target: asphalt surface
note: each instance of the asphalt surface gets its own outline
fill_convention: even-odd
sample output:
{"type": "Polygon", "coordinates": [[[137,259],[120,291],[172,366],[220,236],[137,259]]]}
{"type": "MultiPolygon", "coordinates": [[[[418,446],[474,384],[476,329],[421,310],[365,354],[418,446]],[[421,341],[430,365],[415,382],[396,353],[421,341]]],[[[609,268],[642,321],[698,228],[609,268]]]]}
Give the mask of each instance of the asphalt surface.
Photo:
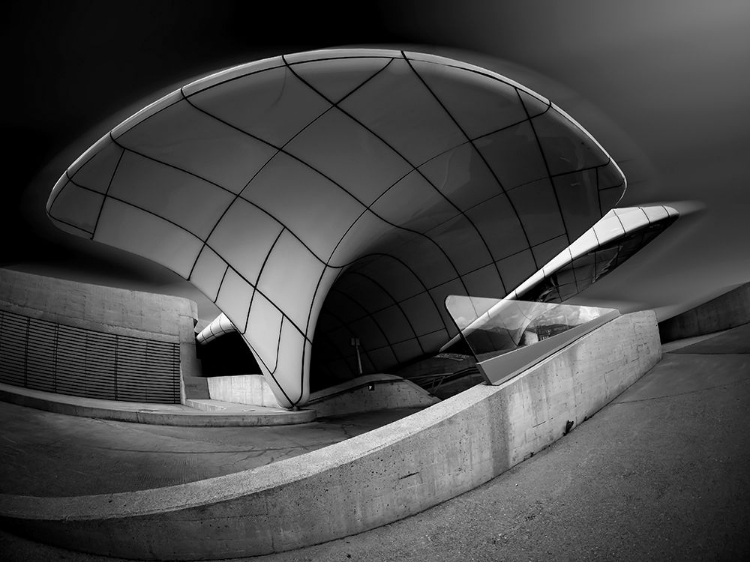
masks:
{"type": "MultiPolygon", "coordinates": [[[[746,326],[664,355],[663,360],[616,400],[553,445],[486,484],[413,517],[354,536],[306,548],[252,559],[258,562],[348,561],[408,560],[413,561],[537,561],[750,560],[750,426],[747,413],[750,408],[750,352],[746,326]],[[731,353],[721,353],[722,340],[731,353]]],[[[0,550],[8,561],[71,561],[102,562],[113,559],[69,552],[1,533],[0,550]]]]}
{"type": "Polygon", "coordinates": [[[39,496],[69,496],[123,492],[168,486],[215,477],[250,469],[309,452],[369,431],[415,412],[414,408],[372,412],[320,419],[310,423],[284,426],[250,427],[182,427],[149,425],[61,415],[0,402],[0,493],[39,496]]]}

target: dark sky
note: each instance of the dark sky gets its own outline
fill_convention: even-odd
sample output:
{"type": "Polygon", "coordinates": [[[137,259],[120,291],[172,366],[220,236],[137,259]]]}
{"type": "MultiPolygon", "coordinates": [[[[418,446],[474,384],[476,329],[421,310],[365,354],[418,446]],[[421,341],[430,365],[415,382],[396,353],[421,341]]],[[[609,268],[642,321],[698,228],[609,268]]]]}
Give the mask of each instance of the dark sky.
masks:
{"type": "MultiPolygon", "coordinates": [[[[6,244],[0,252],[0,265],[76,279],[192,296],[191,287],[160,267],[64,234],[50,225],[43,212],[46,199],[57,178],[86,148],[115,125],[151,101],[202,74],[273,55],[343,45],[417,46],[492,68],[546,95],[586,127],[621,165],[630,183],[622,205],[669,203],[685,215],[670,230],[619,270],[588,290],[582,300],[615,305],[624,310],[655,307],[662,319],[750,280],[750,104],[750,3],[745,0],[633,0],[627,2],[598,0],[464,1],[323,2],[125,1],[6,2],[2,26],[4,152],[0,231],[6,244]]],[[[214,310],[203,305],[202,313],[210,316],[214,310]]]]}

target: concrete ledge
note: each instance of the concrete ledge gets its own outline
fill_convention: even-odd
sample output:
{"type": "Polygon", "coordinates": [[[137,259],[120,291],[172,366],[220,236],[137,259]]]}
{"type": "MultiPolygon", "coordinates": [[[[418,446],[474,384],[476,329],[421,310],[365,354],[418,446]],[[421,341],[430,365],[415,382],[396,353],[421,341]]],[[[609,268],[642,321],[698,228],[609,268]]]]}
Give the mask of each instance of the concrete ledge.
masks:
{"type": "Polygon", "coordinates": [[[281,408],[263,374],[247,374],[241,375],[206,377],[206,381],[211,399],[226,402],[242,404],[266,406],[276,408],[281,408]]]}
{"type": "Polygon", "coordinates": [[[417,385],[399,376],[386,374],[363,375],[349,381],[312,393],[306,407],[316,410],[318,417],[365,412],[386,409],[421,407],[426,407],[438,403],[439,400],[417,385]]]}
{"type": "Polygon", "coordinates": [[[365,531],[421,511],[484,483],[560,438],[572,424],[581,423],[626,389],[659,361],[661,354],[655,314],[650,311],[621,316],[580,339],[515,378],[497,386],[480,385],[415,414],[371,432],[310,453],[252,470],[203,481],[134,493],[65,498],[2,496],[0,521],[12,531],[70,549],[138,559],[213,559],[249,556],[297,548],[365,531]]]}
{"type": "Polygon", "coordinates": [[[288,425],[312,422],[316,417],[315,411],[310,409],[291,411],[280,408],[253,407],[207,400],[187,400],[186,405],[148,404],[91,399],[57,394],[17,387],[0,383],[0,401],[60,414],[143,424],[194,427],[219,427],[288,425]]]}

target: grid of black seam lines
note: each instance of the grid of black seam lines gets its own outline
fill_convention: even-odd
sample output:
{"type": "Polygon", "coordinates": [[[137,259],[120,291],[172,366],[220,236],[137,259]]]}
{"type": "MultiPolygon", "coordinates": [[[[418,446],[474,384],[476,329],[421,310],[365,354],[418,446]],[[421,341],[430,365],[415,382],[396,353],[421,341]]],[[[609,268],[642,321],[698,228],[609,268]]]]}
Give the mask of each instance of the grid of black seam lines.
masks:
{"type": "Polygon", "coordinates": [[[644,224],[635,229],[627,230],[620,236],[604,244],[599,244],[560,269],[547,276],[536,285],[519,295],[517,299],[553,303],[562,303],[578,294],[597,281],[613,271],[650,243],[678,219],[678,215],[669,215],[661,219],[644,224]]]}
{"type": "Polygon", "coordinates": [[[180,355],[179,344],[95,331],[56,323],[0,310],[0,382],[36,390],[89,398],[145,403],[180,404],[180,355]]]}
{"type": "MultiPolygon", "coordinates": [[[[536,129],[545,126],[546,113],[553,112],[556,120],[564,119],[553,105],[536,98],[532,108],[523,100],[532,97],[528,93],[492,74],[456,63],[426,59],[410,54],[390,52],[379,56],[370,52],[357,57],[356,53],[345,55],[329,52],[314,60],[291,57],[291,62],[284,57],[256,72],[249,64],[246,72],[236,72],[225,80],[210,84],[205,88],[171,97],[168,102],[156,107],[140,123],[177,103],[185,103],[198,112],[272,149],[273,153],[245,184],[246,189],[277,154],[282,153],[316,173],[359,203],[361,212],[335,244],[329,256],[318,256],[303,237],[268,210],[252,200],[252,194],[245,189],[232,190],[196,172],[150,156],[147,150],[127,145],[127,130],[119,132],[117,138],[110,134],[110,141],[120,147],[120,160],[124,154],[129,153],[197,178],[228,193],[232,200],[206,236],[200,237],[185,226],[125,199],[116,197],[109,193],[109,188],[117,172],[118,163],[113,170],[107,186],[87,186],[75,178],[91,159],[79,165],[67,178],[71,184],[102,195],[101,213],[105,198],[110,198],[155,216],[199,239],[202,247],[194,259],[188,280],[206,247],[221,257],[221,249],[211,247],[208,240],[227,212],[238,199],[247,202],[278,224],[279,232],[264,259],[256,279],[248,279],[239,272],[236,264],[226,263],[225,273],[231,270],[249,286],[252,294],[244,319],[228,313],[234,325],[247,326],[255,294],[262,294],[282,315],[282,324],[290,323],[304,340],[311,343],[314,329],[312,314],[314,308],[320,309],[319,299],[325,296],[319,289],[329,268],[338,274],[337,291],[345,294],[358,304],[360,311],[357,318],[342,325],[340,312],[324,305],[316,335],[330,339],[332,330],[352,337],[360,335],[348,327],[352,321],[370,323],[370,329],[382,333],[385,344],[374,348],[362,337],[363,352],[371,370],[384,370],[412,356],[435,351],[441,338],[453,335],[454,329],[443,308],[444,291],[467,294],[476,293],[477,288],[494,296],[506,294],[565,247],[615,203],[622,193],[624,182],[610,160],[593,146],[588,147],[594,159],[556,173],[549,166],[551,140],[540,137],[536,129]],[[464,137],[459,144],[450,147],[422,162],[414,162],[399,152],[388,139],[363,123],[363,119],[343,109],[342,104],[387,69],[395,61],[406,65],[423,89],[424,100],[420,102],[437,104],[464,137]],[[297,80],[328,103],[328,108],[315,116],[282,144],[275,145],[196,105],[191,98],[209,89],[226,87],[237,80],[279,68],[287,69],[284,80],[297,80]],[[405,172],[367,204],[356,197],[350,186],[346,186],[286,147],[330,111],[340,112],[395,154],[404,167],[405,172]],[[431,66],[457,69],[481,80],[486,80],[489,88],[493,81],[514,87],[518,105],[523,111],[523,118],[473,139],[461,126],[461,116],[452,114],[449,107],[430,86],[431,74],[424,74],[431,66]],[[308,251],[321,265],[321,273],[316,279],[316,289],[310,302],[306,325],[293,321],[283,308],[283,303],[277,303],[259,290],[264,267],[283,233],[288,233],[308,251]],[[413,230],[407,225],[395,223],[376,213],[373,206],[392,188],[412,173],[419,174],[419,179],[433,190],[437,198],[455,213],[426,231],[413,230]],[[352,255],[346,262],[333,262],[332,258],[355,224],[366,215],[374,215],[378,221],[407,239],[418,242],[421,248],[428,248],[436,262],[445,262],[453,273],[448,279],[441,278],[436,281],[415,270],[415,259],[403,247],[390,247],[386,244],[368,248],[363,255],[352,255]],[[487,155],[477,145],[493,136],[527,123],[533,133],[539,155],[544,163],[545,174],[537,179],[516,185],[503,185],[496,171],[502,164],[487,160],[487,155]],[[466,148],[476,164],[496,182],[494,195],[467,208],[461,208],[428,177],[425,166],[435,159],[451,154],[460,147],[466,148]],[[384,64],[338,100],[329,99],[300,74],[304,66],[348,57],[368,60],[382,58],[384,64]],[[532,242],[526,224],[527,217],[516,209],[517,194],[543,180],[549,183],[563,230],[552,233],[548,238],[532,242]],[[525,241],[524,246],[498,258],[482,231],[488,225],[474,222],[474,210],[494,199],[510,206],[525,241]],[[348,292],[346,278],[354,275],[369,279],[369,285],[389,295],[389,307],[402,316],[409,331],[407,338],[392,336],[392,327],[380,325],[374,315],[383,311],[370,303],[367,292],[348,292]],[[454,261],[456,255],[455,248],[444,248],[433,233],[452,221],[460,221],[467,226],[465,230],[450,233],[469,236],[474,243],[465,251],[482,253],[487,259],[472,270],[463,270],[454,261]],[[416,329],[414,319],[404,311],[404,302],[425,295],[431,304],[436,319],[432,329],[416,329]],[[584,218],[579,220],[565,205],[565,188],[581,183],[582,178],[590,184],[582,188],[587,194],[589,202],[584,218]],[[377,269],[397,267],[420,291],[400,299],[397,291],[377,269]],[[404,343],[413,342],[412,351],[404,355],[404,343]],[[473,287],[468,281],[473,276],[478,280],[473,287]],[[523,267],[510,267],[523,261],[523,267]],[[377,360],[370,358],[374,354],[379,355],[377,360]],[[589,179],[583,178],[587,170],[589,179]],[[570,224],[571,216],[576,222],[570,224]],[[402,351],[396,353],[397,345],[402,351]]],[[[333,357],[315,359],[316,369],[335,371],[352,371],[354,352],[347,339],[345,343],[326,347],[333,351],[333,357]]],[[[304,377],[305,354],[309,346],[303,343],[303,354],[298,376],[304,377]]],[[[222,287],[219,283],[214,301],[220,296],[222,287]]],[[[66,218],[55,217],[53,205],[51,215],[62,223],[66,218]]],[[[98,217],[93,232],[87,233],[95,239],[98,217]]],[[[279,353],[285,352],[279,339],[279,353]]],[[[330,274],[326,281],[326,289],[330,286],[330,274]]]]}

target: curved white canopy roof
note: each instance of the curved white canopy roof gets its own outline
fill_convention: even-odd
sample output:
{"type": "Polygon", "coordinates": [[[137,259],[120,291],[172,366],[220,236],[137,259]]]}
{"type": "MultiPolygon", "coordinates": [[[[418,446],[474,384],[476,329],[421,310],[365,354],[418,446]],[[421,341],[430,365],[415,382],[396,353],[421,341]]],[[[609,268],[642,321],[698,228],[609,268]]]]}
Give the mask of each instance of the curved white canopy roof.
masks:
{"type": "Polygon", "coordinates": [[[504,296],[587,230],[620,199],[626,184],[620,169],[590,135],[549,100],[495,73],[450,59],[401,51],[356,49],[321,51],[278,57],[237,67],[184,86],[126,120],[82,155],[57,182],[48,202],[48,216],[64,230],[150,258],[192,282],[217,304],[247,341],[281,404],[292,407],[308,400],[312,341],[316,340],[315,371],[334,380],[355,374],[356,359],[349,340],[359,337],[366,371],[376,372],[436,351],[456,333],[442,303],[448,294],[504,296]]]}

